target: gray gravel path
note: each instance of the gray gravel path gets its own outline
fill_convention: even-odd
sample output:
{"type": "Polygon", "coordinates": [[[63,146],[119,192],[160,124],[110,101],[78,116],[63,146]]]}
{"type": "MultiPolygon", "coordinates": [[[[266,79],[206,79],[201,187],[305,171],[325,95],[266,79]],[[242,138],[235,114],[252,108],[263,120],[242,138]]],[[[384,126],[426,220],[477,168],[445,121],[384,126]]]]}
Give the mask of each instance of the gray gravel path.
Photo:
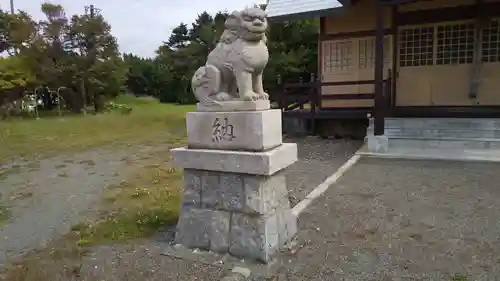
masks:
{"type": "Polygon", "coordinates": [[[288,168],[285,172],[287,179],[287,184],[289,191],[290,202],[292,207],[303,199],[316,187],[324,181],[330,176],[339,168],[360,148],[363,143],[362,141],[346,140],[333,140],[323,139],[316,137],[292,138],[287,137],[284,141],[298,143],[299,160],[288,168]]]}
{"type": "Polygon", "coordinates": [[[153,241],[146,241],[140,244],[132,245],[102,246],[97,248],[96,251],[86,257],[84,264],[80,271],[81,278],[77,278],[73,281],[88,281],[101,280],[112,281],[135,280],[147,281],[158,280],[175,280],[182,281],[186,280],[193,281],[197,280],[202,281],[219,281],[228,272],[219,267],[206,264],[178,259],[162,255],[165,250],[165,244],[153,241]]]}
{"type": "Polygon", "coordinates": [[[316,280],[470,280],[483,281],[500,280],[500,224],[497,220],[500,216],[500,164],[463,162],[397,160],[363,158],[320,198],[301,214],[299,240],[306,245],[286,262],[287,271],[282,276],[283,280],[295,281],[316,280]]]}
{"type": "Polygon", "coordinates": [[[11,218],[0,226],[0,269],[6,262],[11,262],[27,251],[42,247],[59,234],[63,234],[69,231],[71,226],[90,216],[96,203],[105,187],[117,181],[117,171],[121,172],[131,164],[140,160],[141,150],[152,149],[147,147],[135,150],[137,154],[130,155],[130,149],[109,151],[102,149],[44,159],[34,163],[23,163],[12,165],[4,172],[4,176],[0,180],[0,204],[8,207],[11,213],[11,218]]]}
{"type": "MultiPolygon", "coordinates": [[[[212,266],[201,263],[178,259],[162,255],[168,246],[162,241],[153,239],[148,241],[142,241],[133,245],[97,246],[92,253],[83,261],[83,265],[80,271],[81,280],[106,280],[110,281],[117,280],[142,280],[146,281],[167,280],[190,280],[219,281],[226,272],[218,266],[212,266]]],[[[289,168],[286,173],[290,191],[290,199],[293,206],[302,199],[313,189],[338,169],[349,157],[353,155],[362,143],[358,141],[329,140],[312,137],[306,138],[288,138],[284,141],[298,143],[299,153],[299,161],[289,168]]],[[[172,237],[166,240],[170,241],[172,237]]]]}
{"type": "MultiPolygon", "coordinates": [[[[284,268],[274,280],[284,281],[367,280],[500,280],[500,225],[497,221],[500,214],[500,191],[497,187],[500,180],[500,164],[488,163],[397,160],[363,158],[321,197],[300,216],[299,250],[293,253],[285,252],[279,259],[284,268]]],[[[225,273],[219,267],[163,256],[165,242],[149,240],[136,245],[106,246],[97,247],[84,261],[79,280],[195,280],[218,281],[225,273]]]]}

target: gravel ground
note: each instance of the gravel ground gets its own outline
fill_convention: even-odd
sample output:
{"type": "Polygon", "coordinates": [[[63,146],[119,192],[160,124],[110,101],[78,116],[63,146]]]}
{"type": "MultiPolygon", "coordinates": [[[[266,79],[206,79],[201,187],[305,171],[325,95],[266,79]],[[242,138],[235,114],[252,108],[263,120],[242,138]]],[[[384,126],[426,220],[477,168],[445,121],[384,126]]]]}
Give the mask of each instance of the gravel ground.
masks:
{"type": "Polygon", "coordinates": [[[11,213],[11,218],[0,227],[0,268],[7,262],[11,262],[24,253],[30,250],[42,247],[57,235],[68,232],[71,226],[88,217],[99,199],[105,187],[118,181],[117,172],[133,166],[129,163],[137,163],[144,151],[154,149],[147,147],[134,150],[136,154],[131,155],[129,150],[116,150],[110,151],[102,149],[89,151],[76,154],[43,159],[35,163],[16,163],[9,166],[0,181],[0,205],[7,206],[11,213]]]}
{"type": "Polygon", "coordinates": [[[289,191],[290,202],[292,207],[303,199],[316,187],[324,181],[346,162],[359,148],[363,143],[362,141],[344,140],[333,140],[323,139],[316,137],[306,137],[302,138],[285,138],[284,142],[293,142],[298,144],[299,160],[285,171],[287,179],[287,184],[289,191]]]}
{"type": "MultiPolygon", "coordinates": [[[[285,281],[364,280],[497,280],[500,276],[500,245],[498,237],[500,226],[497,222],[500,212],[500,191],[496,187],[500,179],[499,164],[487,163],[397,160],[363,158],[320,198],[301,215],[298,241],[303,247],[293,254],[288,252],[281,255],[278,261],[284,266],[274,280],[285,281]]],[[[217,266],[167,257],[162,255],[167,245],[165,241],[148,240],[139,242],[135,245],[98,246],[85,260],[79,280],[142,280],[146,281],[167,280],[195,280],[218,281],[225,272],[217,266]]]]}
{"type": "MultiPolygon", "coordinates": [[[[190,280],[219,281],[227,270],[223,270],[218,266],[211,266],[203,263],[174,258],[162,255],[168,246],[167,242],[171,241],[172,237],[166,241],[158,240],[141,241],[133,245],[98,246],[84,261],[80,273],[81,281],[94,280],[142,280],[146,281],[167,280],[190,280]]],[[[330,140],[309,137],[307,138],[286,138],[284,142],[297,142],[299,150],[299,161],[287,169],[286,174],[290,192],[290,199],[292,206],[302,199],[313,189],[338,169],[349,157],[353,155],[362,143],[358,141],[330,140]]]]}
{"type": "Polygon", "coordinates": [[[177,280],[182,281],[186,280],[215,281],[219,281],[227,272],[220,267],[164,256],[165,247],[165,242],[145,241],[143,243],[132,245],[110,246],[100,246],[91,254],[86,257],[84,264],[80,271],[81,278],[74,279],[80,281],[89,281],[100,280],[113,281],[136,280],[146,281],[157,280],[177,280]]]}
{"type": "MultiPolygon", "coordinates": [[[[12,172],[0,180],[1,203],[10,207],[13,218],[0,228],[0,266],[27,251],[43,246],[58,234],[66,233],[71,226],[92,215],[92,208],[99,200],[104,187],[117,181],[117,171],[122,172],[127,163],[133,162],[135,167],[143,152],[139,151],[133,155],[129,154],[130,149],[121,151],[94,150],[69,156],[51,158],[42,160],[37,163],[22,163],[11,167],[12,172]]],[[[164,250],[165,242],[157,241],[153,239],[132,245],[108,245],[95,248],[85,259],[78,280],[135,280],[219,280],[223,273],[221,268],[163,256],[158,257],[164,250]]],[[[358,149],[362,142],[337,140],[328,140],[309,137],[307,138],[286,138],[285,142],[297,142],[299,147],[299,161],[286,170],[292,207],[313,189],[333,173],[358,149]]],[[[153,148],[143,148],[148,151],[153,148]]],[[[167,149],[157,147],[153,149],[167,149]]]]}
{"type": "Polygon", "coordinates": [[[500,190],[498,186],[500,179],[500,164],[463,162],[398,160],[363,158],[320,198],[301,214],[299,241],[306,244],[286,263],[287,269],[280,280],[298,281],[309,280],[469,280],[483,281],[500,280],[500,225],[498,221],[500,214],[500,190]]]}

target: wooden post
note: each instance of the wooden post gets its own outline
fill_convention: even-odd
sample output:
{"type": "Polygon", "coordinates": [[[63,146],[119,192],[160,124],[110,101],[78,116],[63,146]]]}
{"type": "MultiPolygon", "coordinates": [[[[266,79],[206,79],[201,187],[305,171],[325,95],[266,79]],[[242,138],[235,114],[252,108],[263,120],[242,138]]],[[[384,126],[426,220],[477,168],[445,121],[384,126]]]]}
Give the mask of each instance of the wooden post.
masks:
{"type": "Polygon", "coordinates": [[[57,92],[58,106],[58,115],[60,118],[62,114],[61,111],[61,100],[60,91],[61,87],[59,87],[56,92],[57,92]]]}
{"type": "MultiPolygon", "coordinates": [[[[387,78],[386,82],[385,83],[384,91],[386,104],[386,109],[391,108],[393,101],[392,102],[393,96],[393,74],[392,69],[388,69],[387,78]]],[[[389,110],[387,110],[386,113],[389,113],[389,110]]],[[[386,117],[387,115],[383,116],[386,117]]]]}
{"type": "Polygon", "coordinates": [[[278,102],[280,110],[282,110],[283,112],[284,104],[284,89],[282,86],[281,76],[278,74],[276,77],[277,90],[278,96],[278,102]]]}
{"type": "Polygon", "coordinates": [[[375,50],[375,66],[374,70],[375,86],[374,116],[375,120],[374,125],[374,133],[376,136],[383,135],[385,130],[385,120],[384,120],[386,112],[386,104],[384,96],[383,78],[384,58],[384,35],[383,8],[382,4],[380,0],[376,0],[376,27],[375,50]]]}
{"type": "Polygon", "coordinates": [[[472,67],[472,71],[470,77],[470,82],[469,99],[476,99],[478,94],[479,87],[481,83],[482,53],[481,51],[482,47],[482,30],[489,25],[489,17],[486,15],[483,0],[476,0],[475,3],[476,10],[475,27],[474,50],[473,62],[472,67]]]}
{"type": "Polygon", "coordinates": [[[316,77],[314,73],[310,73],[310,83],[311,87],[309,89],[309,94],[310,114],[310,131],[311,135],[315,135],[316,131],[316,77]]]}
{"type": "Polygon", "coordinates": [[[35,108],[36,120],[37,120],[41,119],[39,118],[38,103],[38,88],[40,87],[36,87],[34,91],[35,95],[35,108]]]}

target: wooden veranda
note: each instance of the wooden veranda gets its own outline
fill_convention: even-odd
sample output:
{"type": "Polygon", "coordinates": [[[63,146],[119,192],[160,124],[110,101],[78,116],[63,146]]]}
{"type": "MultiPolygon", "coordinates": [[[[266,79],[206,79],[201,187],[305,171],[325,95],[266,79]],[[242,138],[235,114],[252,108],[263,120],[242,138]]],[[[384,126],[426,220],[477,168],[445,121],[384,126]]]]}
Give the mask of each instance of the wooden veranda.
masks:
{"type": "MultiPolygon", "coordinates": [[[[371,85],[376,84],[376,80],[356,81],[349,81],[322,83],[315,74],[311,74],[307,82],[303,82],[301,78],[299,82],[282,82],[279,76],[277,80],[278,88],[276,97],[279,108],[282,110],[284,118],[297,118],[309,120],[311,134],[316,134],[316,121],[324,119],[366,119],[369,114],[374,114],[374,107],[340,108],[334,109],[322,106],[322,101],[333,100],[354,100],[373,99],[377,96],[376,92],[355,94],[322,95],[321,91],[321,87],[327,85],[331,86],[350,85],[371,85]]],[[[382,103],[383,112],[378,112],[378,118],[385,116],[386,108],[390,108],[393,102],[392,95],[392,75],[390,74],[387,78],[382,80],[382,98],[378,101],[382,103]]]]}

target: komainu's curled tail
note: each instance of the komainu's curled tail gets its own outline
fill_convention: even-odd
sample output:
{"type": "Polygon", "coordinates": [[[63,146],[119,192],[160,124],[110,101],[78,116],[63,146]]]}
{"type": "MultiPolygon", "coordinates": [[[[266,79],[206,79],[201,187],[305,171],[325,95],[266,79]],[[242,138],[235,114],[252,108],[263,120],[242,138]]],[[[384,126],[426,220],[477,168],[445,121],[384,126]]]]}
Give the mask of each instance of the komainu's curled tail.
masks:
{"type": "Polygon", "coordinates": [[[217,101],[220,99],[218,95],[226,93],[220,93],[221,81],[221,74],[220,70],[216,67],[212,65],[208,64],[197,69],[193,76],[191,83],[192,89],[195,96],[200,102],[205,105],[216,104],[221,104],[217,101]]]}

